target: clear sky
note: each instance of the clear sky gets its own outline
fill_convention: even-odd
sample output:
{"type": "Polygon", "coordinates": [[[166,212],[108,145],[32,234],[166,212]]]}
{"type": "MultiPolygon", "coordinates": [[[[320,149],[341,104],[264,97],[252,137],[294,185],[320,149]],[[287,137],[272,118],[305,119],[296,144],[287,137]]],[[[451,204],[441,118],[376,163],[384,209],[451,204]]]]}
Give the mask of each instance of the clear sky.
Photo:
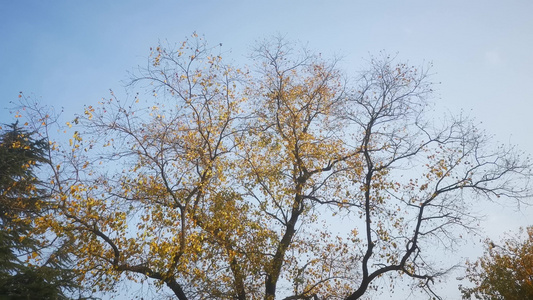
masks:
{"type": "MultiPolygon", "coordinates": [[[[131,0],[54,1],[0,0],[0,123],[9,123],[12,119],[5,108],[21,91],[51,105],[64,107],[67,115],[76,112],[85,104],[90,105],[107,96],[109,88],[120,92],[128,78],[127,72],[145,63],[150,47],[164,40],[178,44],[195,30],[213,44],[222,43],[227,57],[241,63],[255,41],[279,33],[291,39],[309,43],[310,47],[327,56],[336,54],[344,57],[342,66],[348,73],[356,71],[370,54],[385,50],[413,63],[433,62],[434,81],[439,82],[434,100],[437,108],[455,113],[462,111],[482,122],[481,127],[495,134],[496,140],[517,144],[520,149],[533,154],[532,124],[533,90],[533,0],[443,0],[367,1],[315,0],[210,0],[153,0],[149,1],[131,0]]],[[[482,225],[488,236],[498,239],[507,230],[517,231],[518,227],[532,224],[533,210],[528,208],[520,213],[499,206],[480,208],[489,215],[482,225]]],[[[452,281],[440,287],[444,295],[450,299],[458,299],[457,282],[452,281]]],[[[479,245],[471,244],[468,251],[456,254],[455,258],[479,255],[482,251],[479,245]]]]}

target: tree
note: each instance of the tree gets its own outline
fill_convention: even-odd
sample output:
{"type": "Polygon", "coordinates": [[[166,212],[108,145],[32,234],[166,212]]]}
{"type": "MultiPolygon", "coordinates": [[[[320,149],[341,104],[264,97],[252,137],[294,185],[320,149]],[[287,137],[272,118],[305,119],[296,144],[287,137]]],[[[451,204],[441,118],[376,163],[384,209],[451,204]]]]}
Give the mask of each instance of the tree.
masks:
{"type": "Polygon", "coordinates": [[[176,48],[155,47],[150,57],[150,63],[134,77],[131,88],[140,88],[135,97],[122,99],[113,93],[96,106],[86,106],[84,112],[66,124],[74,131],[67,145],[53,144],[56,155],[50,180],[57,205],[51,214],[36,219],[37,224],[71,240],[68,251],[77,258],[77,268],[91,285],[107,291],[123,276],[132,280],[153,279],[160,287],[167,286],[177,299],[276,299],[358,299],[377,287],[375,280],[384,276],[406,276],[430,294],[433,280],[447,271],[431,262],[434,247],[453,247],[461,233],[472,230],[475,217],[468,212],[476,197],[495,200],[501,197],[520,200],[529,194],[530,161],[523,160],[517,152],[504,146],[492,148],[487,136],[465,117],[450,118],[439,124],[427,112],[432,89],[427,70],[399,63],[385,54],[371,59],[368,68],[352,83],[337,67],[338,61],[329,61],[306,50],[299,50],[279,38],[259,44],[252,57],[256,67],[248,71],[225,64],[218,52],[196,36],[176,48]]]}
{"type": "Polygon", "coordinates": [[[477,261],[472,263],[468,263],[467,278],[476,286],[469,288],[465,287],[461,287],[461,291],[463,295],[463,299],[470,299],[474,297],[477,299],[529,299],[533,298],[533,227],[527,227],[527,238],[523,242],[515,238],[509,238],[504,240],[501,247],[488,239],[486,242],[486,253],[477,261]]]}
{"type": "Polygon", "coordinates": [[[0,216],[3,222],[12,220],[24,212],[35,211],[37,203],[41,198],[42,191],[38,190],[38,181],[34,173],[34,168],[39,164],[46,162],[44,155],[46,148],[46,144],[44,140],[33,140],[32,135],[19,127],[18,122],[7,126],[10,128],[4,132],[0,137],[0,153],[2,158],[0,162],[0,186],[1,192],[0,197],[0,216]]]}
{"type": "Polygon", "coordinates": [[[38,167],[47,163],[46,154],[49,145],[45,139],[34,139],[35,132],[30,132],[20,127],[18,121],[5,129],[0,138],[0,275],[0,299],[66,299],[65,290],[72,290],[78,285],[71,279],[72,273],[65,266],[59,250],[47,255],[42,251],[51,250],[39,239],[29,234],[33,231],[32,220],[47,208],[47,195],[35,173],[38,167]],[[47,257],[47,262],[39,264],[35,259],[42,256],[47,257]]]}

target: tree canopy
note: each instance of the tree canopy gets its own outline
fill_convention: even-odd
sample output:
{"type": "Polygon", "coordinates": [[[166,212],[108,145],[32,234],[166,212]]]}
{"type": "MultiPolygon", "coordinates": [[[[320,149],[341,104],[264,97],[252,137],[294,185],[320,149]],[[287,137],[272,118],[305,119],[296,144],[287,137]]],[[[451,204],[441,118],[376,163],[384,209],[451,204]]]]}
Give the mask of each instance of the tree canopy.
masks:
{"type": "Polygon", "coordinates": [[[38,178],[36,172],[39,167],[48,163],[47,157],[48,143],[44,138],[35,139],[37,132],[29,132],[17,122],[6,127],[0,136],[0,299],[66,299],[65,289],[74,289],[77,285],[72,278],[72,273],[64,266],[60,252],[51,249],[43,241],[34,230],[32,219],[42,214],[47,208],[48,194],[38,178]],[[39,262],[40,257],[47,259],[43,262],[39,262]]]}
{"type": "Polygon", "coordinates": [[[38,180],[34,172],[37,165],[45,162],[46,141],[42,140],[34,140],[31,133],[26,131],[16,123],[9,125],[0,137],[0,152],[1,156],[0,165],[0,217],[4,223],[6,221],[11,221],[19,215],[36,210],[35,206],[37,201],[42,198],[42,191],[39,190],[38,180]]]}
{"type": "Polygon", "coordinates": [[[384,276],[413,278],[413,284],[432,294],[431,283],[450,268],[433,263],[434,247],[453,247],[461,233],[471,230],[476,219],[470,210],[479,200],[522,199],[529,194],[530,162],[511,147],[492,145],[489,137],[467,118],[459,115],[438,121],[429,112],[433,89],[426,67],[413,67],[385,54],[370,58],[367,69],[360,71],[357,78],[349,78],[338,68],[339,61],[326,59],[306,49],[276,38],[258,44],[251,57],[253,66],[241,69],[224,62],[219,47],[211,47],[201,38],[196,36],[175,47],[161,45],[152,49],[148,66],[135,74],[130,88],[137,91],[135,98],[112,95],[97,105],[87,105],[83,112],[65,124],[72,135],[66,143],[51,142],[50,189],[54,198],[55,207],[35,220],[36,224],[69,241],[66,251],[78,259],[76,268],[91,286],[106,291],[124,277],[137,282],[152,278],[163,291],[170,291],[177,299],[358,299],[376,288],[376,279],[384,276]]]}
{"type": "Polygon", "coordinates": [[[526,239],[522,241],[517,238],[508,238],[502,241],[501,245],[496,244],[490,240],[486,240],[486,250],[485,255],[475,262],[468,264],[467,275],[467,279],[473,283],[475,287],[461,287],[463,299],[470,299],[473,297],[476,299],[504,299],[508,300],[533,299],[533,227],[528,227],[526,239]]]}

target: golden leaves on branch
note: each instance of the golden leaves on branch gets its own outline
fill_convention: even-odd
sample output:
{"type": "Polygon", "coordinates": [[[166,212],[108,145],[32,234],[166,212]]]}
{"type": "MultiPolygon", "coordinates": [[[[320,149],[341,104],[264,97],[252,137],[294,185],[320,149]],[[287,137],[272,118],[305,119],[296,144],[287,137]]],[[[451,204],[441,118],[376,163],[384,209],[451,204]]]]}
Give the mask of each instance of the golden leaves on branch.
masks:
{"type": "MultiPolygon", "coordinates": [[[[371,281],[393,271],[420,279],[433,270],[420,262],[422,247],[419,241],[450,225],[461,224],[463,199],[457,197],[462,189],[487,180],[480,170],[491,165],[490,156],[476,157],[481,137],[473,131],[462,131],[465,124],[457,122],[441,131],[428,129],[422,118],[429,88],[422,72],[403,64],[393,65],[388,57],[382,61],[371,61],[370,71],[362,75],[352,92],[335,64],[304,51],[298,56],[281,40],[259,46],[254,58],[259,66],[257,73],[225,64],[220,55],[196,35],[173,50],[162,46],[151,49],[150,63],[134,78],[132,86],[146,90],[130,99],[121,99],[113,93],[96,106],[87,106],[73,121],[64,123],[71,130],[67,145],[50,141],[51,150],[62,159],[51,162],[53,176],[49,180],[54,189],[55,209],[35,221],[42,228],[50,228],[56,235],[71,239],[70,252],[77,257],[77,269],[103,289],[109,289],[122,274],[133,280],[152,277],[161,288],[166,285],[183,298],[182,292],[197,298],[272,299],[286,291],[295,299],[318,297],[337,299],[366,292],[371,281]],[[343,223],[333,229],[326,225],[343,223]]],[[[447,230],[439,238],[448,239],[447,230]]]]}

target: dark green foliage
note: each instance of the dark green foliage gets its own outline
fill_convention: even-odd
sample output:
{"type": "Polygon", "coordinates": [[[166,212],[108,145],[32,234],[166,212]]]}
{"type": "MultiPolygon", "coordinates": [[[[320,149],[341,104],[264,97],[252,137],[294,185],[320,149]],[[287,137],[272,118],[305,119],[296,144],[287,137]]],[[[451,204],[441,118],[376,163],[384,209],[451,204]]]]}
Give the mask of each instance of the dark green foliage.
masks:
{"type": "Polygon", "coordinates": [[[45,157],[48,145],[45,139],[34,139],[33,134],[22,129],[17,122],[8,126],[0,136],[0,300],[7,299],[68,299],[64,294],[65,290],[72,290],[76,288],[72,273],[65,266],[68,262],[66,255],[61,255],[60,247],[48,248],[41,241],[29,234],[32,229],[32,218],[38,216],[47,206],[47,195],[36,175],[39,165],[47,162],[45,157]],[[29,264],[26,258],[41,255],[48,258],[37,266],[29,264]]]}
{"type": "Polygon", "coordinates": [[[36,269],[28,268],[24,273],[20,273],[10,276],[6,276],[5,278],[1,278],[0,293],[0,300],[5,299],[48,299],[52,300],[59,299],[68,299],[62,294],[59,283],[54,282],[50,282],[45,278],[54,276],[56,274],[46,274],[40,269],[36,269]]]}
{"type": "Polygon", "coordinates": [[[43,139],[36,140],[32,138],[32,134],[20,128],[18,122],[8,126],[9,128],[0,137],[0,218],[3,225],[8,226],[16,219],[28,216],[39,211],[38,202],[44,197],[43,190],[39,189],[39,182],[35,174],[36,168],[42,163],[46,162],[45,155],[47,148],[47,142],[43,139]]]}

